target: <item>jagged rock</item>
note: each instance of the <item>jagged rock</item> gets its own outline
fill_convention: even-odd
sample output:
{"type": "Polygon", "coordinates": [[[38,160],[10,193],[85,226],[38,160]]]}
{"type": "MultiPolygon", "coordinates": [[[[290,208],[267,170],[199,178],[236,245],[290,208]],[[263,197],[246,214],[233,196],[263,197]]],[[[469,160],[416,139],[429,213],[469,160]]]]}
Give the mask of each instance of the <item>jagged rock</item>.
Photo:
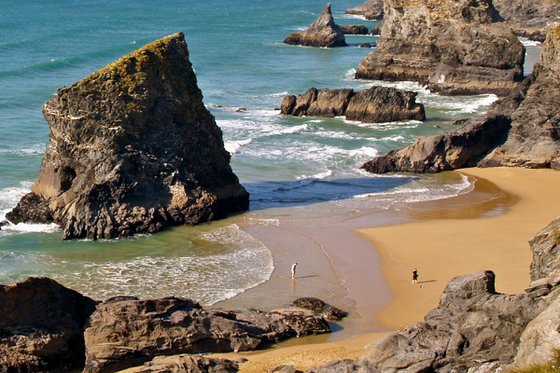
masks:
{"type": "Polygon", "coordinates": [[[530,271],[532,281],[536,281],[540,279],[550,278],[552,276],[557,277],[560,271],[560,218],[557,218],[546,227],[535,235],[535,236],[530,242],[533,256],[530,271]]]}
{"type": "Polygon", "coordinates": [[[190,61],[186,42],[181,32],[154,42],[124,57],[69,87],[59,89],[56,96],[44,105],[43,112],[50,126],[50,141],[37,179],[30,192],[7,217],[11,222],[32,221],[53,221],[62,226],[64,238],[109,238],[156,232],[169,225],[194,224],[220,218],[230,213],[247,210],[249,201],[247,193],[229,166],[230,156],[223,146],[222,134],[213,117],[205,107],[190,61]]]}
{"type": "Polygon", "coordinates": [[[199,355],[190,355],[182,354],[173,356],[162,356],[154,358],[151,362],[146,363],[140,367],[132,368],[126,372],[133,373],[172,373],[176,372],[201,373],[236,373],[239,369],[239,365],[235,362],[225,359],[219,359],[209,358],[199,355]]]}
{"type": "Polygon", "coordinates": [[[506,25],[511,27],[516,35],[528,37],[530,39],[543,42],[547,33],[559,23],[560,11],[560,4],[554,1],[514,0],[493,0],[493,4],[498,11],[501,17],[506,21],[506,25]]]}
{"type": "Polygon", "coordinates": [[[461,126],[442,135],[420,138],[410,146],[394,151],[366,163],[363,168],[373,173],[395,172],[434,172],[472,166],[485,167],[512,166],[532,168],[560,168],[560,109],[557,104],[560,100],[560,28],[558,25],[548,36],[543,46],[540,65],[536,66],[532,74],[523,81],[511,95],[496,102],[485,117],[462,121],[461,126]]]}
{"type": "Polygon", "coordinates": [[[294,368],[293,366],[289,365],[283,365],[272,369],[270,372],[271,373],[303,373],[303,372],[294,368]]]}
{"type": "Polygon", "coordinates": [[[316,298],[310,297],[297,298],[294,302],[293,302],[295,306],[301,308],[309,310],[321,315],[328,320],[333,321],[337,321],[341,320],[349,314],[347,312],[325,303],[321,300],[316,298]]]}
{"type": "Polygon", "coordinates": [[[373,26],[371,30],[370,29],[370,34],[373,35],[379,35],[381,34],[381,30],[382,26],[380,23],[379,25],[373,26]]]}
{"type": "Polygon", "coordinates": [[[100,304],[90,318],[89,325],[85,332],[86,350],[86,361],[85,372],[110,372],[144,363],[159,355],[173,355],[184,353],[224,352],[253,350],[265,344],[276,342],[292,337],[331,332],[328,323],[321,317],[307,311],[290,309],[265,312],[254,310],[235,311],[221,310],[204,310],[198,304],[186,299],[172,298],[162,298],[149,300],[126,300],[100,304]]]}
{"type": "Polygon", "coordinates": [[[344,34],[355,35],[365,35],[369,34],[369,30],[366,26],[362,25],[340,25],[339,27],[344,34]]]}
{"type": "Polygon", "coordinates": [[[379,20],[383,18],[384,14],[383,4],[383,0],[368,0],[363,4],[354,8],[350,8],[345,11],[346,14],[360,15],[364,16],[367,20],[379,20]]]}
{"type": "Polygon", "coordinates": [[[406,328],[373,344],[364,358],[357,361],[345,361],[311,370],[316,373],[339,372],[428,372],[482,372],[491,366],[495,369],[502,368],[513,362],[520,337],[528,324],[544,310],[557,295],[535,298],[525,295],[506,295],[494,293],[494,275],[490,270],[459,277],[451,280],[445,290],[438,306],[425,317],[425,321],[406,328]]]}
{"type": "Polygon", "coordinates": [[[305,31],[292,33],[284,41],[284,43],[292,45],[298,45],[314,47],[338,47],[347,46],[345,39],[344,34],[340,28],[334,21],[331,10],[331,5],[329,2],[320,15],[305,31]]]}
{"type": "Polygon", "coordinates": [[[321,89],[311,88],[304,94],[297,97],[292,95],[285,96],[281,105],[281,113],[286,115],[301,116],[311,116],[332,117],[345,115],[347,119],[365,122],[387,122],[405,120],[425,120],[424,106],[415,102],[416,93],[408,91],[402,91],[392,88],[375,86],[369,89],[356,92],[351,89],[321,89]]]}
{"type": "Polygon", "coordinates": [[[41,372],[66,371],[83,367],[85,349],[83,335],[84,326],[90,314],[94,311],[96,303],[92,300],[64,287],[53,280],[45,278],[29,278],[22,282],[9,285],[0,285],[0,370],[4,372],[41,372]]]}
{"type": "Polygon", "coordinates": [[[426,0],[411,1],[407,0],[385,0],[385,14],[377,49],[364,58],[357,69],[356,78],[361,79],[388,80],[409,80],[427,84],[431,90],[449,94],[495,93],[501,95],[508,95],[523,78],[524,48],[511,31],[500,27],[494,27],[491,23],[499,19],[498,13],[493,6],[491,0],[482,0],[474,2],[469,0],[444,0],[440,1],[426,0]]]}

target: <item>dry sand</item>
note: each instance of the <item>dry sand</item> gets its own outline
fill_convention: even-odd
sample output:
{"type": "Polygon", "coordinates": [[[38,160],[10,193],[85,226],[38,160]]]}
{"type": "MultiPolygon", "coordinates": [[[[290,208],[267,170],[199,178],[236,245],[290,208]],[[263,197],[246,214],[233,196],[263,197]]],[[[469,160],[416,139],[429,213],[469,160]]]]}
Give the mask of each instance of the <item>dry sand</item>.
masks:
{"type": "MultiPolygon", "coordinates": [[[[491,268],[496,274],[496,289],[504,293],[520,293],[529,283],[529,268],[531,257],[528,242],[535,234],[560,214],[558,191],[560,184],[560,172],[549,170],[530,170],[514,168],[494,168],[490,169],[467,169],[459,171],[476,181],[475,190],[465,195],[445,200],[416,204],[411,210],[403,211],[405,223],[357,230],[359,234],[371,241],[371,250],[379,254],[382,275],[393,297],[392,301],[376,313],[381,323],[374,326],[380,330],[384,327],[394,330],[421,320],[428,311],[436,306],[447,282],[455,276],[491,268]],[[412,267],[417,267],[420,275],[419,284],[411,285],[412,267]]],[[[241,372],[266,372],[279,365],[289,364],[303,370],[337,360],[362,356],[365,346],[388,333],[363,333],[356,336],[333,342],[325,342],[325,337],[309,337],[293,342],[289,342],[261,352],[221,355],[234,359],[240,356],[249,360],[241,365],[241,372]]],[[[364,276],[371,276],[370,267],[359,268],[364,276]]],[[[349,285],[349,293],[360,294],[363,290],[354,291],[349,285]]],[[[355,297],[359,308],[363,295],[355,297]]],[[[334,265],[346,266],[334,259],[334,265]]],[[[359,277],[360,273],[353,272],[353,277],[359,277]]]]}

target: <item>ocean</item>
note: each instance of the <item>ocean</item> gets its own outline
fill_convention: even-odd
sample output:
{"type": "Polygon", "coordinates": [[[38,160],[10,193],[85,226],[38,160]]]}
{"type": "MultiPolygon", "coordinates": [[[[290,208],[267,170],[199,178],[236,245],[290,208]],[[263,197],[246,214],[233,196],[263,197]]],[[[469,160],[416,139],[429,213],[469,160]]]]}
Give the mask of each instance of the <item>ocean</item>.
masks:
{"type": "MultiPolygon", "coordinates": [[[[124,294],[145,297],[172,295],[188,297],[207,305],[235,296],[268,280],[275,266],[271,248],[248,233],[252,225],[278,224],[279,220],[291,217],[317,219],[327,216],[343,219],[377,210],[398,209],[409,203],[446,198],[467,192],[472,186],[465,178],[422,175],[369,175],[358,168],[374,156],[411,143],[419,136],[443,133],[455,120],[482,114],[497,97],[490,95],[447,97],[435,94],[415,83],[387,83],[353,80],[353,74],[359,63],[371,50],[358,47],[361,42],[376,42],[373,36],[346,36],[350,47],[331,49],[295,47],[282,44],[282,40],[291,32],[305,29],[323,9],[326,2],[289,0],[274,2],[259,0],[218,1],[78,0],[27,0],[22,2],[6,1],[0,11],[0,222],[30,188],[37,175],[48,140],[49,128],[41,113],[42,106],[60,87],[70,85],[125,54],[160,37],[179,31],[185,32],[191,59],[205,103],[222,129],[226,148],[232,155],[232,167],[251,194],[251,210],[243,215],[196,227],[176,227],[157,234],[110,241],[62,241],[57,225],[18,224],[3,227],[0,231],[0,283],[9,283],[30,276],[50,276],[65,285],[97,299],[124,294]],[[366,89],[375,83],[418,91],[418,101],[425,104],[428,119],[424,123],[415,121],[375,124],[350,122],[342,118],[325,119],[283,117],[277,109],[284,95],[304,93],[309,87],[366,89]]],[[[371,28],[375,23],[344,14],[344,9],[357,5],[362,1],[341,0],[332,5],[334,16],[338,24],[364,24],[371,28]]],[[[538,58],[540,45],[524,40],[528,50],[526,74],[538,58]]]]}

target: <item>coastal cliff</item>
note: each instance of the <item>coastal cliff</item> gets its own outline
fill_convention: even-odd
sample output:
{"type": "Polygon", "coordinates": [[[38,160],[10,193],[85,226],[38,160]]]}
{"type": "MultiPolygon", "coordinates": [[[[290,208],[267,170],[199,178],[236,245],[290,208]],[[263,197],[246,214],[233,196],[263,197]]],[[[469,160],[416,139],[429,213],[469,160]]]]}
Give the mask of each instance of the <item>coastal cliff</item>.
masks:
{"type": "Polygon", "coordinates": [[[500,27],[495,27],[491,24],[500,17],[490,0],[486,0],[474,2],[465,0],[456,1],[414,0],[385,0],[385,15],[377,48],[362,60],[356,72],[356,79],[391,80],[409,80],[427,84],[431,90],[449,94],[474,94],[483,92],[504,95],[509,94],[523,77],[524,48],[511,31],[500,27]]]}
{"type": "Polygon", "coordinates": [[[384,15],[384,11],[383,0],[367,0],[364,4],[351,8],[350,8],[345,11],[346,14],[359,15],[364,17],[369,20],[381,20],[384,15]]]}
{"type": "Polygon", "coordinates": [[[328,3],[319,16],[307,29],[301,32],[296,32],[289,35],[285,38],[284,43],[291,45],[297,45],[313,47],[340,47],[347,46],[343,31],[340,28],[335,22],[331,10],[331,3],[328,3]]]}
{"type": "Polygon", "coordinates": [[[544,41],[547,33],[559,23],[560,11],[560,4],[552,0],[542,0],[538,1],[532,0],[493,0],[494,5],[505,22],[507,26],[511,27],[516,35],[527,37],[533,40],[544,41]]]}
{"type": "Polygon", "coordinates": [[[419,138],[412,145],[390,152],[363,165],[364,169],[372,173],[399,172],[435,172],[473,166],[487,167],[508,166],[539,168],[560,168],[560,110],[557,103],[560,99],[560,25],[548,34],[541,53],[541,64],[536,66],[533,73],[509,96],[496,102],[485,117],[467,120],[457,128],[443,135],[419,138]]]}
{"type": "Polygon", "coordinates": [[[53,221],[62,227],[64,239],[75,238],[105,239],[159,231],[168,225],[195,224],[219,218],[248,209],[249,196],[230,167],[230,154],[224,149],[222,134],[213,117],[205,107],[190,61],[186,42],[182,33],[177,33],[153,42],[107,66],[71,86],[59,89],[55,97],[46,102],[42,111],[50,127],[50,140],[38,176],[31,193],[23,197],[17,207],[6,216],[12,222],[46,222],[53,221]]]}

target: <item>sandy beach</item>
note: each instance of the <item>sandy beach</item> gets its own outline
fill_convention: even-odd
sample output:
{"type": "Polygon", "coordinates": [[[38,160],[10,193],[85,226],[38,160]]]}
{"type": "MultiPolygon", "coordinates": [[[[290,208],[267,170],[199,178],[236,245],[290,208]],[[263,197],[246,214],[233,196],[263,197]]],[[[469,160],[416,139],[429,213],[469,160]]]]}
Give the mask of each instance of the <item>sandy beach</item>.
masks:
{"type": "MultiPolygon", "coordinates": [[[[355,317],[342,323],[345,333],[336,332],[331,336],[309,337],[281,344],[265,351],[224,355],[233,359],[241,357],[248,360],[241,365],[241,372],[265,372],[279,365],[290,364],[302,370],[344,358],[355,358],[361,356],[368,345],[389,332],[422,320],[424,315],[437,305],[440,296],[448,281],[455,276],[491,268],[496,274],[496,289],[503,293],[520,293],[529,283],[529,268],[531,257],[528,241],[541,229],[559,215],[557,189],[560,184],[560,172],[549,170],[532,170],[513,168],[494,168],[490,169],[466,169],[458,171],[476,184],[474,190],[458,197],[437,201],[417,203],[410,208],[399,212],[399,218],[387,218],[383,227],[363,228],[370,217],[365,216],[352,224],[363,226],[355,231],[357,250],[347,250],[345,255],[330,255],[330,249],[324,247],[319,239],[313,238],[323,251],[318,257],[329,258],[328,265],[318,265],[307,271],[325,271],[330,273],[313,272],[309,279],[325,277],[342,283],[346,289],[345,301],[336,301],[344,292],[326,298],[336,304],[352,305],[355,317]],[[416,266],[420,275],[418,284],[411,284],[412,270],[416,266]],[[383,278],[376,278],[376,270],[383,278]],[[361,277],[363,281],[354,280],[361,277]]],[[[274,275],[264,288],[277,290],[286,287],[288,282],[274,275]]],[[[256,299],[263,289],[248,292],[242,304],[247,304],[247,299],[256,299]]],[[[289,295],[303,295],[295,291],[289,295]]]]}

